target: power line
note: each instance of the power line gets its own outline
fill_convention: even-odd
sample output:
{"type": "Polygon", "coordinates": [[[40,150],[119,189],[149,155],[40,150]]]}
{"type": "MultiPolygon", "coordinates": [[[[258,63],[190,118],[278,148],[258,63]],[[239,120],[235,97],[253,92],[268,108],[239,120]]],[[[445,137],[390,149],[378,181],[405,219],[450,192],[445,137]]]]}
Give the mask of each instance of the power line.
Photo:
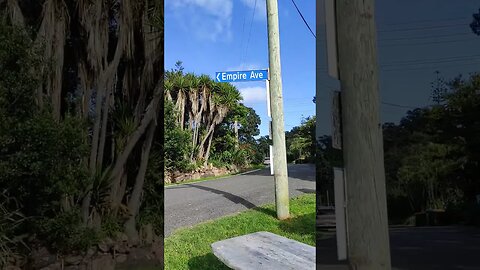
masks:
{"type": "Polygon", "coordinates": [[[394,23],[387,23],[380,21],[379,20],[379,24],[387,25],[391,26],[400,25],[404,25],[422,23],[437,22],[442,21],[440,22],[453,21],[464,21],[468,18],[464,17],[458,17],[454,18],[444,18],[428,20],[419,20],[406,22],[394,23]]]}
{"type": "Polygon", "coordinates": [[[471,42],[474,40],[471,38],[467,39],[464,39],[450,40],[438,42],[439,41],[431,42],[412,43],[402,44],[380,44],[379,48],[380,47],[388,47],[405,46],[426,45],[433,45],[431,44],[441,45],[447,43],[453,43],[469,41],[471,42]]]}
{"type": "Polygon", "coordinates": [[[245,28],[245,24],[247,15],[246,11],[245,13],[242,27],[241,45],[240,47],[241,51],[240,58],[241,62],[239,63],[243,65],[243,46],[244,38],[245,28]]]}
{"type": "MultiPolygon", "coordinates": [[[[468,29],[469,23],[465,23],[454,24],[434,25],[430,26],[414,27],[401,28],[393,29],[378,29],[376,32],[380,34],[400,32],[410,32],[414,33],[415,31],[428,30],[434,30],[438,29],[438,30],[446,28],[451,28],[459,26],[464,26],[468,29]]],[[[324,37],[323,37],[319,40],[325,41],[324,37]]],[[[377,40],[385,40],[387,39],[380,38],[377,40]]],[[[451,36],[455,35],[457,34],[451,34],[453,35],[451,36]]],[[[397,24],[400,25],[402,24],[397,24]]]]}
{"type": "Polygon", "coordinates": [[[450,28],[458,26],[463,26],[467,27],[470,26],[466,23],[462,23],[460,24],[439,25],[435,26],[417,27],[408,28],[390,29],[385,29],[377,31],[380,33],[393,32],[413,31],[426,30],[439,29],[446,28],[450,28]]]}
{"type": "Polygon", "coordinates": [[[292,0],[292,2],[294,5],[297,11],[301,17],[303,21],[307,27],[310,31],[314,38],[316,39],[316,35],[314,33],[305,19],[303,15],[297,6],[294,0],[292,0]]]}
{"type": "Polygon", "coordinates": [[[444,66],[438,67],[440,66],[428,67],[409,68],[393,69],[381,69],[382,72],[399,71],[406,71],[425,70],[431,70],[438,69],[436,70],[442,69],[455,68],[472,65],[479,65],[480,63],[480,62],[475,62],[473,63],[466,63],[455,65],[444,66]]]}
{"type": "Polygon", "coordinates": [[[383,65],[387,65],[401,63],[407,63],[429,61],[436,61],[460,59],[466,58],[470,59],[476,57],[480,57],[480,54],[475,54],[477,55],[461,55],[445,57],[432,59],[433,58],[427,59],[416,59],[400,61],[395,61],[391,62],[383,63],[383,65]]]}
{"type": "Polygon", "coordinates": [[[384,105],[388,105],[389,106],[403,108],[412,109],[416,109],[416,107],[409,106],[392,103],[386,102],[380,102],[384,105]]]}
{"type": "MultiPolygon", "coordinates": [[[[456,56],[448,57],[433,59],[420,59],[401,61],[397,61],[382,63],[380,64],[381,70],[388,70],[381,67],[390,67],[403,66],[416,65],[435,64],[448,63],[465,61],[469,61],[471,60],[476,61],[480,60],[480,59],[477,59],[480,55],[464,55],[462,56],[456,56]]],[[[326,87],[335,88],[335,86],[328,84],[323,81],[317,80],[317,82],[326,87]]],[[[326,72],[328,70],[325,68],[319,68],[318,71],[326,72]]],[[[473,63],[461,63],[464,64],[475,64],[473,63]]],[[[451,66],[454,67],[456,66],[451,66]]],[[[326,74],[321,74],[324,75],[326,74]]]]}
{"type": "Polygon", "coordinates": [[[439,35],[423,36],[425,35],[420,36],[408,37],[390,38],[380,38],[377,40],[382,41],[398,41],[405,40],[420,39],[439,38],[457,36],[467,36],[467,35],[471,36],[473,34],[470,32],[464,32],[466,33],[448,34],[443,35],[439,35]]]}
{"type": "Polygon", "coordinates": [[[245,57],[243,58],[242,63],[244,62],[245,58],[247,58],[249,43],[251,35],[252,28],[253,24],[253,22],[255,15],[257,3],[257,0],[255,0],[253,11],[252,18],[250,24],[250,28],[248,37],[247,42],[245,53],[245,57]]]}
{"type": "Polygon", "coordinates": [[[480,57],[478,56],[473,56],[470,58],[466,58],[468,57],[462,58],[458,58],[433,60],[422,61],[420,60],[416,61],[396,62],[384,64],[381,64],[380,67],[392,67],[403,66],[418,65],[433,64],[450,63],[454,62],[471,61],[476,61],[480,60],[480,59],[474,57],[480,57]]]}

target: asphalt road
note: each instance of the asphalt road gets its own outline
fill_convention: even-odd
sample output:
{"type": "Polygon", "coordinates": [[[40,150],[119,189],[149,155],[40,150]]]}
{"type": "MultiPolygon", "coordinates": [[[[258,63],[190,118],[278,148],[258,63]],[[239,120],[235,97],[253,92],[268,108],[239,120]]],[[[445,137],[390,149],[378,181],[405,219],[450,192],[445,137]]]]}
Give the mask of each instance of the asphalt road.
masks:
{"type": "MultiPolygon", "coordinates": [[[[274,180],[270,173],[270,168],[226,178],[196,183],[165,187],[165,236],[170,235],[175,229],[194,225],[202,222],[242,211],[265,204],[274,202],[274,180]]],[[[289,178],[289,189],[291,198],[302,194],[315,192],[315,164],[297,164],[288,166],[289,178]]]]}
{"type": "MultiPolygon", "coordinates": [[[[446,226],[444,227],[410,227],[390,228],[390,239],[392,268],[404,270],[480,270],[480,228],[457,226],[446,226]]],[[[337,269],[339,270],[348,269],[343,262],[336,261],[336,242],[333,232],[330,238],[317,240],[317,269],[337,269]]]]}

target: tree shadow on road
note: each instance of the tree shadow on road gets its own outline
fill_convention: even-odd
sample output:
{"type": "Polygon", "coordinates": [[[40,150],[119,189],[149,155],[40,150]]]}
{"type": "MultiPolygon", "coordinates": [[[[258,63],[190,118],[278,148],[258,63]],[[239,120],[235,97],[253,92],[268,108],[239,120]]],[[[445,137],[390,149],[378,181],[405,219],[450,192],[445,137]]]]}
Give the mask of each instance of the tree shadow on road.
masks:
{"type": "MultiPolygon", "coordinates": [[[[288,167],[288,172],[289,178],[294,178],[299,180],[308,181],[315,181],[316,179],[315,170],[316,172],[315,165],[316,164],[298,164],[294,165],[290,164],[288,167]]],[[[273,177],[270,172],[270,168],[268,167],[265,169],[263,169],[247,173],[242,174],[244,175],[253,176],[264,176],[273,177]]]]}
{"type": "Polygon", "coordinates": [[[184,184],[184,185],[177,187],[173,187],[169,189],[177,189],[193,187],[196,188],[217,194],[221,195],[227,199],[237,204],[241,204],[247,208],[248,209],[252,209],[263,213],[272,216],[276,217],[276,212],[273,210],[265,208],[262,208],[251,202],[241,197],[228,192],[213,188],[200,185],[192,184],[184,184]]]}
{"type": "Polygon", "coordinates": [[[239,196],[220,190],[204,186],[192,184],[188,184],[185,186],[189,186],[192,187],[211,192],[213,193],[222,195],[229,200],[237,204],[241,204],[248,208],[248,209],[257,207],[256,205],[239,196]]]}

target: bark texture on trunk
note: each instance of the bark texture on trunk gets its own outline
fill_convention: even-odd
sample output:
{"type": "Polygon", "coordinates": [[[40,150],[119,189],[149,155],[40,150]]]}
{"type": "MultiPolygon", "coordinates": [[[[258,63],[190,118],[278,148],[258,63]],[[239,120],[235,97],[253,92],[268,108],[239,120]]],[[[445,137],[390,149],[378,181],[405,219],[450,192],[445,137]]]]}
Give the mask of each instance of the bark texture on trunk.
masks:
{"type": "Polygon", "coordinates": [[[156,128],[156,125],[152,122],[149,128],[146,139],[144,143],[139,171],[138,171],[132,195],[128,204],[128,209],[130,216],[125,225],[125,231],[131,242],[138,242],[138,232],[136,228],[136,218],[140,207],[141,201],[141,197],[143,190],[150,152],[156,128]]]}

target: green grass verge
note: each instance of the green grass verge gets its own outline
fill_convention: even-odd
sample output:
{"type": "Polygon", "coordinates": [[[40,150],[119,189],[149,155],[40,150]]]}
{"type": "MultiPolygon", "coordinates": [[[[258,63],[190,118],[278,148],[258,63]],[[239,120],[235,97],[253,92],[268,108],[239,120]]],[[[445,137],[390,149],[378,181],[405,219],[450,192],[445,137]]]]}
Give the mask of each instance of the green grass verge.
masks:
{"type": "Polygon", "coordinates": [[[217,176],[208,177],[197,179],[188,180],[177,183],[173,183],[165,184],[165,187],[178,185],[195,183],[207,181],[220,179],[225,178],[243,173],[250,171],[267,168],[266,167],[265,165],[254,165],[246,169],[244,169],[239,172],[217,176]]]}
{"type": "Polygon", "coordinates": [[[275,208],[272,204],[250,210],[237,214],[220,218],[215,220],[199,224],[193,227],[180,229],[174,232],[172,235],[165,239],[165,269],[175,270],[188,269],[208,269],[212,270],[223,269],[229,269],[212,254],[210,245],[214,242],[242,235],[260,231],[267,231],[314,246],[315,244],[315,194],[307,194],[290,200],[290,206],[291,218],[284,221],[279,221],[276,217],[275,208]]]}

